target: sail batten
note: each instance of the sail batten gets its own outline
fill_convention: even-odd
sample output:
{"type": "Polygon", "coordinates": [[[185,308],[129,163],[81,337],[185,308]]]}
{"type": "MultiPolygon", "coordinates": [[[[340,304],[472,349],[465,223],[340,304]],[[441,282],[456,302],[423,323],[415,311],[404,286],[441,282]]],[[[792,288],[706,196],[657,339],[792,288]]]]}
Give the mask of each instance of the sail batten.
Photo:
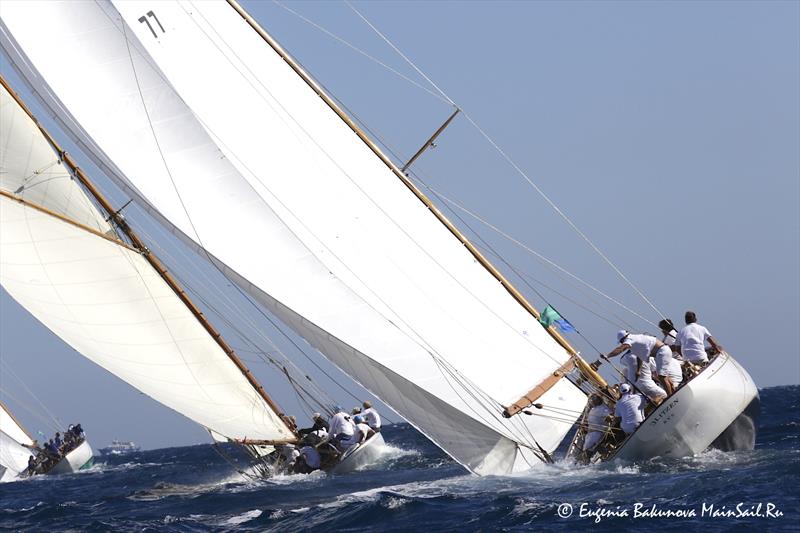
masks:
{"type": "MultiPolygon", "coordinates": [[[[164,28],[154,33],[138,20],[151,4],[134,0],[75,4],[45,3],[35,10],[24,3],[8,2],[1,17],[0,43],[54,112],[117,183],[128,190],[171,231],[184,240],[359,383],[386,402],[462,464],[478,473],[504,473],[522,468],[524,462],[538,460],[528,452],[532,434],[548,453],[557,447],[571,423],[536,417],[502,419],[502,409],[562,367],[571,357],[536,320],[396,174],[396,167],[386,164],[248,24],[227,2],[160,2],[154,12],[164,28]],[[67,68],[51,54],[51,45],[30,35],[33,24],[78,60],[67,68]],[[206,82],[210,72],[227,96],[219,99],[220,87],[206,82]],[[80,34],[68,23],[72,17],[81,21],[80,34]],[[469,428],[467,442],[459,432],[457,428],[469,428]],[[236,239],[245,232],[258,239],[236,239]],[[74,79],[85,81],[78,91],[74,79]]],[[[542,402],[565,411],[579,413],[586,400],[581,391],[563,379],[541,396],[542,402]]]]}

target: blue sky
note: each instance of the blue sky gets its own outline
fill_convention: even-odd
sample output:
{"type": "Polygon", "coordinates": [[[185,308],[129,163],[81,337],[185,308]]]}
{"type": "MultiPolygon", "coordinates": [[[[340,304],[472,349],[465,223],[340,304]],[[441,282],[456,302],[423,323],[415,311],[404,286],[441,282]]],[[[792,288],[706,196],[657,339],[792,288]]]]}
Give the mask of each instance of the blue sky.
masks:
{"type": "MultiPolygon", "coordinates": [[[[800,34],[800,3],[791,2],[363,2],[353,4],[463,109],[660,309],[679,323],[685,309],[693,309],[721,343],[744,364],[760,387],[800,382],[800,34]]],[[[413,168],[424,182],[469,208],[532,248],[651,320],[657,314],[611,271],[462,116],[457,119],[413,168]]],[[[149,448],[207,441],[198,427],[135,391],[67,348],[2,293],[0,300],[0,351],[3,359],[64,423],[81,420],[98,446],[116,438],[134,439],[149,448]]],[[[242,2],[252,15],[395,153],[405,161],[450,114],[451,106],[328,36],[273,2],[242,2]]],[[[596,359],[595,349],[610,351],[620,323],[651,332],[655,329],[611,304],[601,306],[560,279],[528,253],[465,219],[514,266],[525,272],[537,293],[515,280],[537,306],[555,305],[592,343],[572,338],[588,360],[596,359]]],[[[299,2],[284,4],[421,84],[431,87],[345,5],[337,2],[299,2]]],[[[55,135],[114,196],[110,185],[42,113],[3,58],[1,71],[55,135]]],[[[13,377],[2,375],[2,387],[27,403],[33,403],[13,377]]],[[[320,375],[320,382],[346,406],[354,401],[320,375]]],[[[291,410],[292,392],[275,382],[275,397],[291,410]]],[[[32,430],[46,425],[23,409],[19,416],[32,430]]],[[[339,375],[337,379],[361,397],[359,389],[339,375]]],[[[159,230],[143,219],[144,229],[157,236],[159,230]]],[[[165,247],[178,246],[160,234],[165,247]]]]}

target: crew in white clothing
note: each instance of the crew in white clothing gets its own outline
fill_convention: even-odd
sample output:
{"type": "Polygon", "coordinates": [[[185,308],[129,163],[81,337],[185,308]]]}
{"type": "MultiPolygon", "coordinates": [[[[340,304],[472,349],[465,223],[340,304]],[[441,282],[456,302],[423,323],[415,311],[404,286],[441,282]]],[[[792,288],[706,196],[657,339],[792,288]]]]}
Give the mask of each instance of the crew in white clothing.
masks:
{"type": "Polygon", "coordinates": [[[606,359],[617,356],[627,350],[629,350],[643,362],[647,362],[652,354],[651,353],[658,345],[663,344],[656,338],[650,335],[630,333],[624,329],[617,332],[617,338],[619,345],[613,350],[605,356],[606,359]]]}
{"type": "Polygon", "coordinates": [[[667,345],[662,345],[656,352],[656,366],[657,374],[668,396],[675,392],[682,382],[682,372],[680,364],[673,356],[672,348],[667,345]]]}
{"type": "Polygon", "coordinates": [[[664,389],[659,386],[655,381],[653,376],[656,368],[656,363],[655,359],[651,357],[648,362],[642,362],[637,359],[639,366],[637,373],[637,378],[635,383],[636,389],[643,394],[657,406],[665,399],[667,395],[664,389]]]}
{"type": "Polygon", "coordinates": [[[364,410],[361,412],[361,416],[363,416],[367,425],[368,425],[376,432],[380,432],[381,428],[381,418],[377,411],[373,407],[370,401],[364,401],[363,406],[364,410]]]}
{"type": "Polygon", "coordinates": [[[356,437],[358,443],[362,443],[376,432],[366,423],[362,415],[358,415],[353,418],[356,426],[356,437]]]}
{"type": "Polygon", "coordinates": [[[685,314],[685,321],[687,325],[678,333],[676,343],[677,351],[682,355],[685,360],[698,364],[704,364],[708,362],[708,359],[705,347],[706,340],[717,352],[722,352],[723,348],[713,338],[707,328],[697,323],[696,313],[688,310],[685,314]]]}
{"type": "Polygon", "coordinates": [[[661,331],[663,335],[661,341],[665,344],[669,346],[674,346],[676,342],[677,335],[677,331],[674,329],[674,325],[670,319],[663,319],[659,321],[658,326],[661,331]]]}
{"type": "Polygon", "coordinates": [[[335,443],[345,441],[349,442],[352,439],[355,432],[355,427],[350,416],[339,408],[338,412],[331,417],[329,425],[328,439],[335,443]]]}
{"type": "Polygon", "coordinates": [[[299,454],[292,468],[292,472],[296,473],[307,474],[319,469],[321,466],[321,457],[319,452],[314,446],[305,446],[299,450],[299,454]]]}
{"type": "Polygon", "coordinates": [[[589,401],[592,406],[587,416],[587,432],[584,439],[583,452],[593,452],[597,446],[602,440],[605,434],[605,430],[608,426],[607,417],[611,415],[611,411],[609,407],[604,404],[601,397],[595,394],[591,396],[589,401]]]}
{"type": "Polygon", "coordinates": [[[635,384],[637,380],[637,373],[639,364],[638,362],[638,358],[629,351],[624,353],[620,359],[623,369],[623,374],[627,382],[631,384],[635,384]]]}
{"type": "Polygon", "coordinates": [[[627,384],[622,384],[619,389],[623,396],[617,401],[614,414],[620,419],[620,427],[628,435],[632,434],[645,418],[644,409],[646,402],[645,398],[640,394],[632,392],[631,386],[627,384]]]}

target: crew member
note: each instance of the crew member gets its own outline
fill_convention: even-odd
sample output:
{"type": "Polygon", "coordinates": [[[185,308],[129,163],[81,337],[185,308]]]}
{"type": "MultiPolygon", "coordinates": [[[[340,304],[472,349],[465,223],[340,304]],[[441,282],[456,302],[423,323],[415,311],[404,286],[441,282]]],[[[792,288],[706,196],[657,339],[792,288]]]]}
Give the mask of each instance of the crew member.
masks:
{"type": "Polygon", "coordinates": [[[583,451],[587,453],[587,458],[593,453],[595,449],[602,440],[608,425],[607,419],[611,414],[610,408],[604,404],[601,397],[597,394],[593,394],[588,401],[592,407],[587,416],[587,423],[588,429],[584,438],[583,451]]]}
{"type": "Polygon", "coordinates": [[[616,418],[620,418],[620,426],[627,436],[632,434],[644,419],[644,408],[646,404],[645,398],[640,394],[633,392],[631,386],[623,383],[620,387],[620,391],[622,395],[617,401],[614,414],[616,418]]]}
{"type": "Polygon", "coordinates": [[[370,401],[364,401],[363,406],[364,410],[360,413],[364,418],[366,423],[376,432],[381,432],[381,417],[372,405],[370,401]]]}
{"type": "Polygon", "coordinates": [[[677,334],[676,347],[677,351],[682,355],[684,359],[693,363],[704,365],[708,363],[708,358],[705,348],[706,340],[716,352],[720,353],[724,350],[711,335],[707,328],[697,323],[697,319],[696,314],[692,311],[686,311],[685,316],[686,326],[677,334]]]}

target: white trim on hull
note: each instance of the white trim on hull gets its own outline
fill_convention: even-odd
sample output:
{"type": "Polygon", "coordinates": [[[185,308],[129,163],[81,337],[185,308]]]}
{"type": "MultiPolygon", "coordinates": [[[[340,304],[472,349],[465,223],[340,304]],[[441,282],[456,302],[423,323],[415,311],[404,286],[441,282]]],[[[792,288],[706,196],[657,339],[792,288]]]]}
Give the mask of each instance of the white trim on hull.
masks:
{"type": "Polygon", "coordinates": [[[79,446],[69,452],[51,469],[47,473],[47,475],[52,475],[70,473],[76,472],[82,469],[90,467],[93,462],[93,452],[87,440],[84,440],[79,446]]]}
{"type": "Polygon", "coordinates": [[[689,456],[704,451],[738,418],[758,395],[756,386],[749,374],[727,352],[717,356],[703,371],[661,404],[656,410],[652,412],[632,435],[607,460],[639,461],[658,456],[673,457],[689,456]]]}
{"type": "Polygon", "coordinates": [[[375,462],[382,455],[385,442],[379,431],[354,450],[348,452],[334,467],[329,470],[330,473],[341,474],[352,472],[364,467],[375,462]]]}

